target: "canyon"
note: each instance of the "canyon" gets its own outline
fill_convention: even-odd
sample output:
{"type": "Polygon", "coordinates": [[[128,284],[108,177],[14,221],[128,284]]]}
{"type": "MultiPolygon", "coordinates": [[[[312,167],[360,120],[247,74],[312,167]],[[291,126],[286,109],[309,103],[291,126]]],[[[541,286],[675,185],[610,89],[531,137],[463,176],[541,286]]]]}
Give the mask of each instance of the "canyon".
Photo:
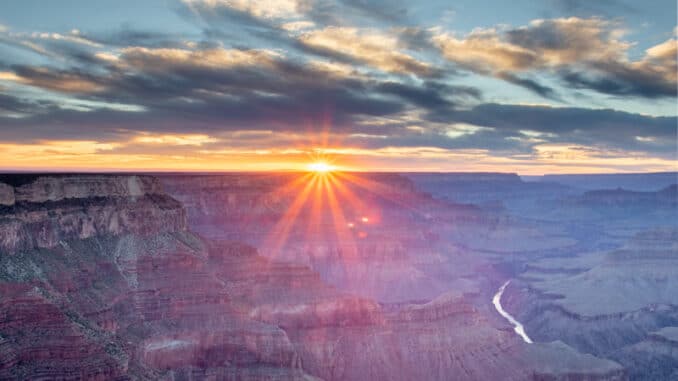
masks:
{"type": "Polygon", "coordinates": [[[507,174],[337,174],[325,179],[297,173],[156,174],[0,174],[0,379],[333,380],[621,380],[670,379],[676,375],[677,241],[675,186],[660,183],[656,190],[593,193],[553,181],[529,182],[507,174]],[[492,299],[502,285],[501,306],[521,323],[534,344],[526,343],[494,308],[492,299]],[[645,213],[624,212],[640,205],[645,213]],[[608,215],[621,217],[608,223],[608,215]]]}

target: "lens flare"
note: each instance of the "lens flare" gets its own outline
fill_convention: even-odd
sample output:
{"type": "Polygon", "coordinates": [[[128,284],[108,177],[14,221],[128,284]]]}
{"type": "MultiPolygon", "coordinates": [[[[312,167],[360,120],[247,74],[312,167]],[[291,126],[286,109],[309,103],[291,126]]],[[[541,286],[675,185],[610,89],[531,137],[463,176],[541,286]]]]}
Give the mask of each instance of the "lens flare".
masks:
{"type": "Polygon", "coordinates": [[[308,166],[308,170],[312,172],[319,173],[327,173],[332,171],[336,168],[335,167],[328,163],[323,161],[317,161],[319,162],[314,162],[309,164],[308,166]]]}

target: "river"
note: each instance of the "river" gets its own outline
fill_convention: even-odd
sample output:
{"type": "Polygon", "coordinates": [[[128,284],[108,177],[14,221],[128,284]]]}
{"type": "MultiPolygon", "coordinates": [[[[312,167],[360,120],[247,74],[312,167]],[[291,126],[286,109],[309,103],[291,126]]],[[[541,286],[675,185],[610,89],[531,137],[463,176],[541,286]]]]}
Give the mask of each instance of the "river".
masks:
{"type": "Polygon", "coordinates": [[[501,304],[501,298],[506,288],[510,282],[510,279],[502,285],[494,296],[492,301],[495,308],[500,314],[514,326],[514,331],[527,343],[534,343],[526,333],[523,325],[519,322],[511,315],[506,311],[503,308],[501,304]]]}

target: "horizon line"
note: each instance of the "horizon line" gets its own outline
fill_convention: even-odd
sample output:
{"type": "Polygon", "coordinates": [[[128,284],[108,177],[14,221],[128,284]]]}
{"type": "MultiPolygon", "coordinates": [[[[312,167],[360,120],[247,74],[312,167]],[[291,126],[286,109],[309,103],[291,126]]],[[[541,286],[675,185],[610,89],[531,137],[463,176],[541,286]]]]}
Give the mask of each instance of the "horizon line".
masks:
{"type": "MultiPolygon", "coordinates": [[[[257,170],[203,170],[153,169],[128,170],[118,169],[8,169],[0,168],[0,175],[21,174],[55,174],[59,175],[74,174],[144,174],[148,175],[159,174],[246,174],[271,173],[307,173],[307,170],[295,169],[257,170]]],[[[352,169],[350,170],[337,170],[333,172],[348,173],[370,173],[377,174],[384,173],[407,174],[495,174],[514,174],[518,176],[533,177],[556,176],[609,175],[631,175],[674,174],[678,176],[678,170],[674,171],[652,171],[644,172],[640,171],[626,172],[556,172],[536,174],[521,174],[520,172],[502,171],[479,171],[413,170],[360,170],[352,169]]]]}

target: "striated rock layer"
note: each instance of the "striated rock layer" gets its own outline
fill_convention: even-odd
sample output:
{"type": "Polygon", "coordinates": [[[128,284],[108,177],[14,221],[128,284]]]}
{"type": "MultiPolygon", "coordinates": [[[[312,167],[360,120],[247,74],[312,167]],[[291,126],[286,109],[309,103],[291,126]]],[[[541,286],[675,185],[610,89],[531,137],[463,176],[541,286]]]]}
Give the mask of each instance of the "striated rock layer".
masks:
{"type": "Polygon", "coordinates": [[[138,234],[144,235],[167,231],[178,231],[186,229],[185,211],[177,201],[160,192],[161,187],[156,179],[146,176],[108,176],[46,177],[37,177],[31,182],[15,186],[0,183],[0,193],[4,188],[11,197],[3,197],[7,202],[4,206],[0,206],[0,250],[11,252],[36,248],[53,248],[61,241],[72,239],[81,239],[103,235],[138,234]]]}

